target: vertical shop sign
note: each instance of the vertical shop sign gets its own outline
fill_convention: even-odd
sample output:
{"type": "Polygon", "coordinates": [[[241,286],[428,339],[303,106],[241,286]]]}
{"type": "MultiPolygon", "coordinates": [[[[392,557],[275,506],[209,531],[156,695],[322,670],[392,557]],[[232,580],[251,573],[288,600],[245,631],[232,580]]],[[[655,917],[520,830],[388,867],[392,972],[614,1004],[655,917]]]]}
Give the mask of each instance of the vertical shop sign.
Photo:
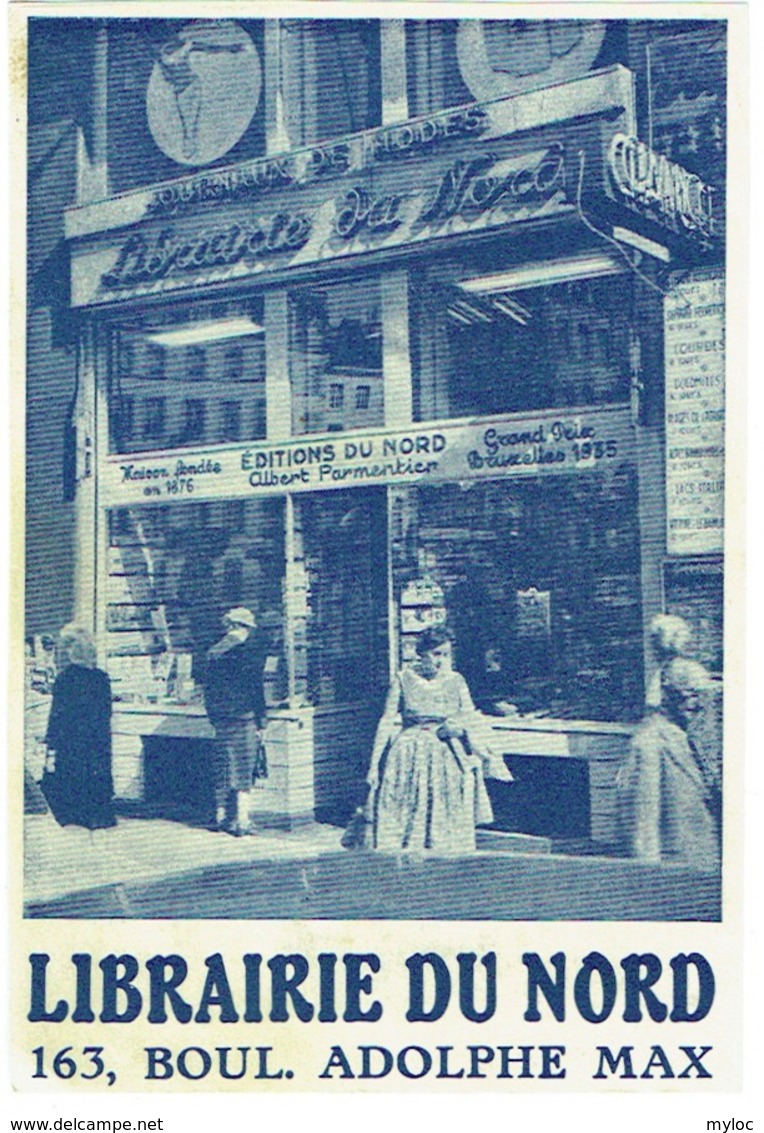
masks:
{"type": "Polygon", "coordinates": [[[664,304],[666,380],[666,470],[667,552],[675,555],[717,553],[723,550],[724,524],[724,291],[722,278],[706,276],[680,283],[667,296],[664,304]]]}

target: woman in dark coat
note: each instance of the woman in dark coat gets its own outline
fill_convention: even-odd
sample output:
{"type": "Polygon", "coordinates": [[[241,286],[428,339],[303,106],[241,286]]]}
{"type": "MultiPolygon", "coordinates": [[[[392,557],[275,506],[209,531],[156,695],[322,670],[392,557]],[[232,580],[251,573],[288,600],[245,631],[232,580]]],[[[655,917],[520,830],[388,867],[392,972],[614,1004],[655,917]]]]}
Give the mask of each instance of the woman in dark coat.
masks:
{"type": "Polygon", "coordinates": [[[52,770],[46,769],[42,786],[54,816],[61,825],[78,825],[92,830],[116,825],[111,766],[111,690],[108,675],[96,667],[95,646],[87,630],[69,624],[61,631],[57,646],[58,675],[54,684],[46,740],[52,770]]]}

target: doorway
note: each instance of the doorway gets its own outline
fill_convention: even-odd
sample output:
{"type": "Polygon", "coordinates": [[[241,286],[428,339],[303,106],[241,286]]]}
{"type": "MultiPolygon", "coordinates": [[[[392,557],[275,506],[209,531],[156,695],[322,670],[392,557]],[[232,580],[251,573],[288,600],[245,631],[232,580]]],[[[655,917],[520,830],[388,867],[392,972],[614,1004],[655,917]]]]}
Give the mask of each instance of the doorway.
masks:
{"type": "Polygon", "coordinates": [[[317,820],[345,824],[355,806],[363,801],[365,779],[374,731],[383,705],[389,681],[387,495],[385,488],[363,488],[333,491],[301,498],[294,509],[301,534],[308,588],[305,667],[308,696],[315,708],[314,729],[315,806],[317,820]]]}

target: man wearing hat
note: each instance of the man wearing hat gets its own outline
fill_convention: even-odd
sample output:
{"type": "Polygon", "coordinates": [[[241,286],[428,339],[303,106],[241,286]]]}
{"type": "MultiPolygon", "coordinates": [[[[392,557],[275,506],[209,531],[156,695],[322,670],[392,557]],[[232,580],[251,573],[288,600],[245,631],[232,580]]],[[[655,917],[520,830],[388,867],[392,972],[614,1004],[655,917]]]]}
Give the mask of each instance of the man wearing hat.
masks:
{"type": "Polygon", "coordinates": [[[720,753],[704,754],[691,739],[696,720],[707,707],[706,702],[711,690],[710,678],[704,666],[687,658],[677,657],[664,666],[661,673],[661,706],[645,717],[634,733],[628,757],[618,773],[617,786],[622,832],[631,855],[646,861],[674,860],[704,871],[717,869],[720,861],[721,778],[720,753]]]}
{"type": "Polygon", "coordinates": [[[208,651],[205,687],[205,704],[208,716],[216,732],[215,785],[216,813],[214,827],[239,836],[251,832],[249,816],[249,793],[254,779],[267,774],[260,735],[265,719],[263,672],[266,651],[252,612],[243,606],[229,609],[222,619],[225,635],[208,651]]]}

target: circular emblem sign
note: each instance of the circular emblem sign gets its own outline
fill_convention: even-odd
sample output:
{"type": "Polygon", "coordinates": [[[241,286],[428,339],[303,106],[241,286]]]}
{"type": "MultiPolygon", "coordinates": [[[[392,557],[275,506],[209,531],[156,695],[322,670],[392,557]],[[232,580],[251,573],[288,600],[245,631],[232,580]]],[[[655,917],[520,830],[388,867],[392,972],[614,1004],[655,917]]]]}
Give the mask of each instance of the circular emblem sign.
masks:
{"type": "Polygon", "coordinates": [[[149,80],[147,92],[147,111],[149,127],[156,144],[171,159],[184,165],[203,166],[223,156],[239,141],[248,127],[257,108],[262,86],[262,74],[259,56],[250,36],[232,20],[210,20],[188,23],[163,44],[149,80]]]}
{"type": "Polygon", "coordinates": [[[592,65],[600,51],[606,30],[604,20],[484,20],[466,19],[459,21],[457,36],[457,57],[463,79],[476,101],[487,101],[521,93],[570,79],[585,73],[592,65]]]}

